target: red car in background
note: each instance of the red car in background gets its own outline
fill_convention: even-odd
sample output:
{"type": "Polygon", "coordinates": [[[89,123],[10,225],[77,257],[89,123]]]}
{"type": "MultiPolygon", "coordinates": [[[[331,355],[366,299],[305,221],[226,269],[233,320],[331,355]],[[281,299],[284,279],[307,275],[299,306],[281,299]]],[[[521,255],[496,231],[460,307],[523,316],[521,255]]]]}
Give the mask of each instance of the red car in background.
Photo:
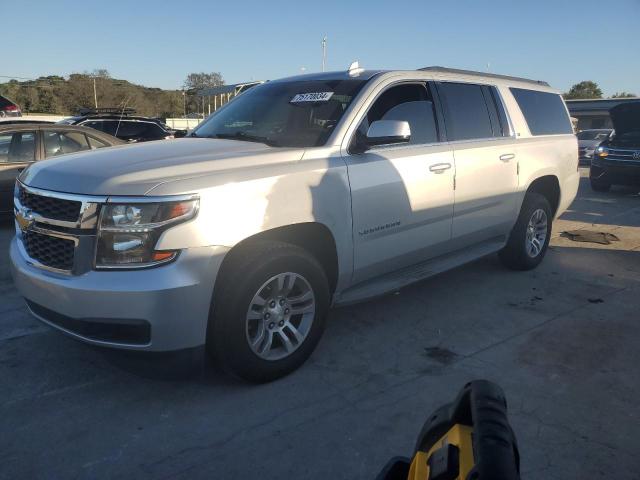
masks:
{"type": "Polygon", "coordinates": [[[0,95],[0,118],[9,117],[21,117],[22,115],[21,111],[18,105],[13,102],[5,97],[0,95]]]}

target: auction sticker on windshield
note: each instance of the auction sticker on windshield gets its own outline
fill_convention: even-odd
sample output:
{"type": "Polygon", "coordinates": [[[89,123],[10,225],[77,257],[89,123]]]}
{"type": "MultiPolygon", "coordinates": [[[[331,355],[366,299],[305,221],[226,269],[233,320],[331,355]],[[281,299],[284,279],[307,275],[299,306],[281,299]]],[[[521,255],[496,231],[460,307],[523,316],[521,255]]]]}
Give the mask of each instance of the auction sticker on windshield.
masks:
{"type": "Polygon", "coordinates": [[[312,102],[325,102],[329,100],[332,96],[334,92],[312,92],[308,93],[303,93],[295,95],[291,101],[291,103],[312,102]]]}

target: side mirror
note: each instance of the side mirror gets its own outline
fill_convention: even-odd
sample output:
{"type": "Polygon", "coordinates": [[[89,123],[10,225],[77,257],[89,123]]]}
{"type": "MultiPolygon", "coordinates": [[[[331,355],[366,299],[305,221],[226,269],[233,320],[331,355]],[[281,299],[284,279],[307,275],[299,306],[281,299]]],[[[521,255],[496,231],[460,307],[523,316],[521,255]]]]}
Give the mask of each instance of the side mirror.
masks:
{"type": "Polygon", "coordinates": [[[380,120],[372,122],[367,132],[366,141],[367,147],[368,147],[401,143],[409,143],[411,136],[410,126],[407,121],[391,120],[380,120]]]}

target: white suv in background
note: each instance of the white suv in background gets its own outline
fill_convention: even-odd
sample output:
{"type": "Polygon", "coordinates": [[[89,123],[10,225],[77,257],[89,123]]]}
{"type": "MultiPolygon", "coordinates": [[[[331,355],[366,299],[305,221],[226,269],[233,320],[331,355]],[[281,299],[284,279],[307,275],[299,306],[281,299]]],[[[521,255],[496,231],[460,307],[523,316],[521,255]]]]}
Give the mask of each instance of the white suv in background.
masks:
{"type": "Polygon", "coordinates": [[[140,351],[167,351],[206,347],[227,371],[253,381],[268,381],[291,372],[307,359],[320,339],[329,307],[369,299],[497,251],[507,267],[524,270],[536,267],[545,256],[553,221],[575,198],[579,180],[577,143],[562,96],[544,82],[435,67],[412,71],[370,71],[354,67],[348,71],[307,75],[268,82],[243,93],[198,126],[189,138],[79,153],[33,165],[22,174],[15,188],[16,236],[11,245],[12,274],[32,313],[44,322],[90,344],[140,351]]]}

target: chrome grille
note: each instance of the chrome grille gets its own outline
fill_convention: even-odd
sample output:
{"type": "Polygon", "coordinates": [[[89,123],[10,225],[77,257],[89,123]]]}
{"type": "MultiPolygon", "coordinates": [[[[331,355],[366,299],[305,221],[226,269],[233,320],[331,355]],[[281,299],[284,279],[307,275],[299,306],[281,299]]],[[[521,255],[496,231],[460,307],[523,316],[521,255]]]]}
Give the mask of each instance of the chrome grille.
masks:
{"type": "Polygon", "coordinates": [[[608,151],[609,153],[605,160],[609,161],[611,160],[618,161],[631,162],[635,163],[640,164],[640,149],[623,149],[609,148],[608,151]],[[633,157],[636,156],[636,158],[633,157]]]}
{"type": "Polygon", "coordinates": [[[42,265],[59,270],[70,271],[73,267],[75,247],[75,243],[73,240],[44,234],[29,230],[22,233],[22,239],[24,247],[29,257],[38,262],[42,265]]]}
{"type": "Polygon", "coordinates": [[[26,191],[24,187],[20,186],[19,191],[18,198],[22,206],[30,209],[35,213],[43,217],[54,220],[73,222],[77,222],[81,213],[82,202],[57,198],[34,194],[26,191]]]}

